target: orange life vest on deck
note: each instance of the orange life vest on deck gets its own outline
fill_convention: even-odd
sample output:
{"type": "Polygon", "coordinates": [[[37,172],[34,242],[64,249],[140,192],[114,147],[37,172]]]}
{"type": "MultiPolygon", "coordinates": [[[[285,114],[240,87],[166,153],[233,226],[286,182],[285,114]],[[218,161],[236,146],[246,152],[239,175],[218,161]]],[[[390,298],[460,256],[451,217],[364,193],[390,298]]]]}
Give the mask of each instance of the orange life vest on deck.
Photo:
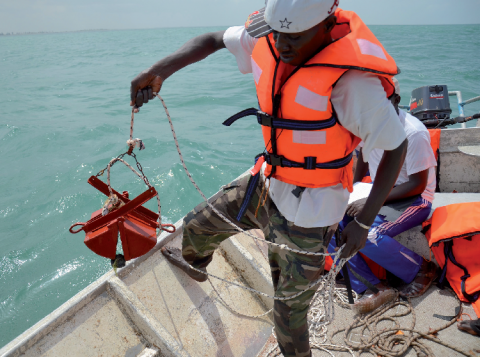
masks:
{"type": "Polygon", "coordinates": [[[269,154],[266,158],[267,164],[265,175],[293,185],[305,187],[329,187],[340,183],[351,191],[353,180],[351,155],[360,140],[340,125],[336,117],[331,101],[331,94],[335,84],[346,71],[353,69],[374,73],[378,75],[385,89],[387,98],[393,94],[394,88],[391,78],[398,73],[397,65],[373,34],[357,15],[353,12],[336,9],[337,24],[332,33],[333,42],[304,64],[294,68],[281,62],[274,45],[272,34],[259,40],[252,53],[252,66],[260,109],[264,113],[271,117],[273,122],[278,119],[277,125],[271,125],[267,119],[261,123],[266,148],[269,154]]]}
{"type": "Polygon", "coordinates": [[[438,162],[439,150],[441,133],[441,129],[428,129],[429,134],[431,139],[431,146],[435,156],[435,158],[438,162]]]}
{"type": "Polygon", "coordinates": [[[429,134],[431,139],[430,143],[435,156],[436,162],[437,160],[437,165],[435,169],[436,175],[436,192],[440,192],[440,157],[439,152],[441,133],[441,129],[428,129],[429,134]]]}
{"type": "Polygon", "coordinates": [[[431,218],[423,223],[424,231],[436,260],[443,269],[440,279],[440,285],[446,278],[462,302],[471,302],[478,317],[480,317],[480,215],[480,202],[447,205],[436,209],[431,218]]]}

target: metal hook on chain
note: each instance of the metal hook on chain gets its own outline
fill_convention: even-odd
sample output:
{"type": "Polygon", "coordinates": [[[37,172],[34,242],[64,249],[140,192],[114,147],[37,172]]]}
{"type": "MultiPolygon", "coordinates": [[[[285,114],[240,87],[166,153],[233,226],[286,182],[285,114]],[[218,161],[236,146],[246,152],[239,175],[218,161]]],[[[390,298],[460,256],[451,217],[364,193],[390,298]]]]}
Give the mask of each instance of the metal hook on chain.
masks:
{"type": "Polygon", "coordinates": [[[142,140],[138,138],[134,139],[133,138],[134,115],[134,108],[132,108],[131,120],[130,131],[130,137],[128,141],[127,142],[128,147],[129,145],[128,155],[131,155],[134,149],[134,148],[138,147],[140,151],[145,149],[145,146],[142,140]]]}

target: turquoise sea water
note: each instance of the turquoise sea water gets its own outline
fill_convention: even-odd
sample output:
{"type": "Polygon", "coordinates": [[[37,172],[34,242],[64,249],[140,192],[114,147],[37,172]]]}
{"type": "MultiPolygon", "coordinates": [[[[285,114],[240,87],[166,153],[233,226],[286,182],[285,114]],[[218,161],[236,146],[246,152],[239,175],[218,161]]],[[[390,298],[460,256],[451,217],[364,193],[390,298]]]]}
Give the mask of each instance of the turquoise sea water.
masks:
{"type": "MultiPolygon", "coordinates": [[[[110,159],[126,150],[130,122],[129,83],[135,75],[175,49],[193,36],[223,28],[184,28],[174,29],[84,32],[0,37],[0,348],[110,269],[110,262],[93,254],[83,243],[84,234],[72,235],[67,230],[73,222],[88,220],[91,213],[101,207],[105,197],[87,184],[87,179],[105,167],[110,159]]],[[[260,133],[253,119],[246,119],[230,128],[222,127],[221,122],[233,113],[257,104],[251,75],[240,75],[233,57],[225,50],[172,76],[163,86],[162,94],[169,108],[187,164],[199,186],[209,195],[247,169],[252,163],[253,156],[262,150],[260,133]]],[[[422,85],[447,84],[450,90],[461,90],[465,99],[480,95],[480,25],[459,26],[372,26],[373,30],[396,60],[403,73],[399,77],[403,95],[402,104],[408,104],[411,90],[422,85]]],[[[144,140],[147,149],[137,154],[147,176],[161,194],[164,222],[175,222],[202,200],[182,170],[165,115],[159,100],[144,106],[136,118],[134,136],[144,140]]],[[[118,190],[128,190],[135,196],[146,188],[127,167],[117,164],[112,171],[112,186],[118,190]]],[[[466,114],[480,113],[480,102],[466,107],[466,114]]],[[[457,115],[456,102],[452,96],[453,115],[457,115]]],[[[153,201],[146,206],[156,209],[153,201]]]]}

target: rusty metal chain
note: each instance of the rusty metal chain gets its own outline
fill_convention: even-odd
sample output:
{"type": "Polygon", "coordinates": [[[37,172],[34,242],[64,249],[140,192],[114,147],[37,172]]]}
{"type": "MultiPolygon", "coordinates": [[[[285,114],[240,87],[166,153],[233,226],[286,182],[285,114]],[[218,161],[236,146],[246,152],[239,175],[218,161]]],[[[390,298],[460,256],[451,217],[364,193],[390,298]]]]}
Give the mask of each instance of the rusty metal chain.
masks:
{"type": "MultiPolygon", "coordinates": [[[[115,158],[110,166],[112,166],[117,162],[121,160],[119,159],[123,159],[124,156],[128,154],[128,151],[124,153],[119,155],[115,158]]],[[[108,163],[107,166],[103,169],[98,172],[95,176],[95,177],[99,178],[97,177],[103,176],[104,172],[107,170],[108,166],[108,163]]]]}
{"type": "MultiPolygon", "coordinates": [[[[134,152],[129,153],[128,151],[119,155],[113,160],[111,162],[110,168],[111,167],[117,162],[122,160],[124,156],[128,154],[129,156],[133,157],[136,163],[136,166],[140,173],[141,173],[142,179],[145,183],[146,185],[150,187],[151,185],[148,179],[145,174],[144,174],[142,165],[141,165],[136,156],[134,152]]],[[[105,168],[98,172],[95,176],[98,177],[102,176],[109,166],[105,167],[105,168]]]]}

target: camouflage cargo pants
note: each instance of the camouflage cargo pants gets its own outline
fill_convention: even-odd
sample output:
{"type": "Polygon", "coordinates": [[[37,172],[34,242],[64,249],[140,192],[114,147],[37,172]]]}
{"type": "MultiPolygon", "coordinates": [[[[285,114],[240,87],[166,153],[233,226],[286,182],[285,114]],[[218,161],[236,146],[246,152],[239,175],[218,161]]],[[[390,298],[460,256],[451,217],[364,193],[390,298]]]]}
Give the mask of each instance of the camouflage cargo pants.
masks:
{"type": "MultiPolygon", "coordinates": [[[[325,252],[328,246],[327,227],[313,228],[308,229],[295,226],[281,215],[273,202],[268,198],[263,206],[261,206],[256,217],[255,215],[263,184],[261,179],[246,212],[240,223],[235,219],[242,203],[250,175],[246,175],[228,185],[223,187],[221,191],[209,200],[212,205],[244,230],[253,229],[261,229],[267,240],[293,248],[315,252],[325,252]]],[[[211,262],[214,251],[222,241],[238,233],[235,229],[219,217],[203,202],[187,215],[184,220],[183,248],[182,253],[185,260],[196,268],[204,268],[211,262]]],[[[310,302],[314,295],[316,289],[312,288],[293,300],[274,301],[274,316],[275,330],[280,348],[284,356],[310,357],[309,336],[307,318],[310,302]]],[[[324,264],[324,257],[298,254],[269,245],[268,255],[275,295],[281,297],[290,296],[306,288],[310,282],[318,279],[323,272],[324,264]]]]}

